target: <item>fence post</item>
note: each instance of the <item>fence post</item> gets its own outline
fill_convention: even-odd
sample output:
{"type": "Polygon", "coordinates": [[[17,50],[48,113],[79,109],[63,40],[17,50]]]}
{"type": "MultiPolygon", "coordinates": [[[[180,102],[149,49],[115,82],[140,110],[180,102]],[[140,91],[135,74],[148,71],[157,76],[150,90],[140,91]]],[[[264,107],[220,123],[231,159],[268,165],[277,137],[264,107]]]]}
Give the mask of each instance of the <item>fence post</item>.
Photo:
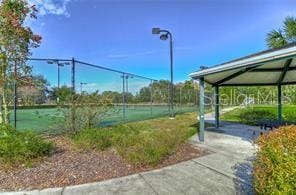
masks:
{"type": "Polygon", "coordinates": [[[70,110],[72,117],[72,130],[74,131],[76,130],[75,125],[75,107],[74,103],[75,99],[75,60],[73,56],[72,60],[71,75],[72,95],[72,108],[70,110]]]}
{"type": "Polygon", "coordinates": [[[180,92],[179,96],[180,100],[180,106],[179,104],[180,108],[181,113],[182,111],[182,97],[181,99],[182,95],[182,87],[180,87],[180,92]]]}
{"type": "Polygon", "coordinates": [[[72,60],[72,64],[71,77],[71,83],[73,92],[75,92],[75,60],[73,56],[72,60]]]}
{"type": "Polygon", "coordinates": [[[122,104],[123,108],[122,107],[123,111],[123,121],[125,121],[126,113],[124,112],[126,112],[125,108],[126,110],[125,105],[125,73],[122,73],[122,76],[121,76],[123,80],[122,81],[122,88],[123,86],[122,91],[122,102],[123,100],[122,104]]]}
{"type": "Polygon", "coordinates": [[[171,113],[171,109],[170,98],[170,83],[168,86],[168,90],[167,88],[168,92],[168,107],[169,115],[171,113]]]}
{"type": "Polygon", "coordinates": [[[3,121],[2,122],[3,117],[2,119],[3,115],[2,108],[2,94],[0,94],[0,115],[1,113],[0,120],[1,124],[3,121]]]}
{"type": "Polygon", "coordinates": [[[17,110],[16,112],[17,106],[17,88],[16,77],[14,80],[14,128],[16,128],[17,124],[16,126],[17,122],[17,112],[16,114],[17,110]]]}
{"type": "Polygon", "coordinates": [[[16,130],[17,124],[17,110],[16,112],[17,106],[17,77],[16,79],[17,75],[17,65],[15,61],[14,70],[14,127],[16,130]]]}
{"type": "Polygon", "coordinates": [[[153,97],[153,87],[152,89],[153,80],[151,80],[150,83],[150,113],[152,116],[152,111],[153,97]]]}

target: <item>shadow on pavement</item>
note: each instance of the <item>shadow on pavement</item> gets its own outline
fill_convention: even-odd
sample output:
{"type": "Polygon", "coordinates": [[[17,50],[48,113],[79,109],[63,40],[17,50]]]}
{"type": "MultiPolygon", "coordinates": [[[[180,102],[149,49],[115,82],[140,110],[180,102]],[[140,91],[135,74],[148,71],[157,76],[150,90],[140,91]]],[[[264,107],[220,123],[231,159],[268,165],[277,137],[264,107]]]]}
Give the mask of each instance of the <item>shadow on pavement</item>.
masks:
{"type": "Polygon", "coordinates": [[[252,166],[254,159],[254,158],[249,157],[251,158],[247,158],[244,162],[240,162],[234,165],[232,168],[234,171],[235,180],[234,178],[233,181],[235,185],[235,189],[238,194],[255,194],[252,183],[252,171],[253,167],[252,166]]]}
{"type": "MultiPolygon", "coordinates": [[[[206,127],[205,131],[219,133],[232,136],[239,137],[243,140],[253,143],[256,138],[258,137],[258,133],[254,133],[253,129],[259,129],[259,127],[253,126],[244,125],[242,124],[229,122],[221,121],[220,126],[219,128],[213,127],[206,127]]],[[[205,121],[208,123],[212,123],[215,121],[209,120],[205,121]]]]}

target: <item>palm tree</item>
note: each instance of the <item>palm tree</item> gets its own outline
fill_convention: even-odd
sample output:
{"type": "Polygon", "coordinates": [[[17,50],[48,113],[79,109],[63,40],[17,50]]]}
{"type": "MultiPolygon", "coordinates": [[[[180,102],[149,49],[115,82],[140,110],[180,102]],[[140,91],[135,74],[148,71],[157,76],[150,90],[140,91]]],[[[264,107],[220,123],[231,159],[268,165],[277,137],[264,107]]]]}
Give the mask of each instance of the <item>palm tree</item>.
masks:
{"type": "Polygon", "coordinates": [[[283,28],[278,30],[274,29],[267,34],[266,41],[269,48],[276,48],[284,46],[289,43],[296,42],[296,17],[291,16],[287,16],[289,17],[286,17],[283,23],[283,28]]]}

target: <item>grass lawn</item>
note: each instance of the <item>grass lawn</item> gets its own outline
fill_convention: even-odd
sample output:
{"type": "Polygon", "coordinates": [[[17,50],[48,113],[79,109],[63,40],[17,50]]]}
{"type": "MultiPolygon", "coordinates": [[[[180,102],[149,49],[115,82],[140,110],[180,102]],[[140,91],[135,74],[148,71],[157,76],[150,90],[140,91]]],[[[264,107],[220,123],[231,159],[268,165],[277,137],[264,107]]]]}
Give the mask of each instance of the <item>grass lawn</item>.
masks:
{"type": "MultiPolygon", "coordinates": [[[[32,130],[36,132],[42,132],[46,131],[55,132],[62,128],[62,124],[63,120],[62,116],[57,114],[57,109],[53,108],[43,108],[39,109],[17,109],[17,129],[22,131],[25,130],[32,130]]],[[[169,113],[167,106],[153,106],[151,111],[151,106],[140,106],[134,105],[126,108],[126,122],[137,121],[155,118],[168,115],[169,113]]],[[[102,125],[105,126],[122,123],[123,121],[123,116],[122,107],[117,107],[116,112],[112,112],[102,121],[102,125]]],[[[175,107],[175,112],[177,113],[192,112],[198,109],[194,106],[183,106],[181,107],[175,107]]],[[[11,115],[11,121],[13,121],[13,112],[11,115]]]]}
{"type": "Polygon", "coordinates": [[[104,150],[110,148],[115,148],[120,155],[133,164],[143,164],[154,165],[158,163],[168,155],[172,153],[190,137],[194,135],[197,131],[198,127],[196,119],[197,113],[187,113],[183,114],[177,115],[175,119],[173,120],[166,117],[142,121],[129,123],[122,125],[115,126],[98,129],[88,129],[76,134],[73,138],[74,143],[78,148],[86,150],[96,149],[97,150],[104,150]]]}
{"type": "MultiPolygon", "coordinates": [[[[253,106],[242,108],[238,108],[236,109],[223,114],[221,117],[221,120],[236,122],[238,122],[253,125],[257,123],[255,122],[263,119],[264,120],[277,120],[277,106],[275,105],[258,105],[254,106],[253,106]]],[[[292,122],[296,122],[296,105],[283,105],[283,120],[286,121],[292,122]]]]}

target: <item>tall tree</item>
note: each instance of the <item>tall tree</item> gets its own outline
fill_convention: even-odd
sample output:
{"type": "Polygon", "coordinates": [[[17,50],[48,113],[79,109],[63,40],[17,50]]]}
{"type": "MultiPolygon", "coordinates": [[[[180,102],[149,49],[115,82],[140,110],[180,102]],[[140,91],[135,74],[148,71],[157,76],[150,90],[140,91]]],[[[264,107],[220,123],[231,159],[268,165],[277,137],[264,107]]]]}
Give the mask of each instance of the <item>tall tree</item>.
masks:
{"type": "Polygon", "coordinates": [[[267,34],[266,41],[269,48],[276,48],[284,46],[289,43],[295,42],[296,40],[296,17],[290,16],[289,16],[285,18],[282,29],[277,29],[279,30],[274,29],[267,34]]]}
{"type": "Polygon", "coordinates": [[[64,103],[68,101],[73,93],[73,89],[72,88],[65,85],[58,88],[59,87],[54,87],[50,90],[48,91],[49,95],[49,98],[52,100],[64,103]]]}
{"type": "Polygon", "coordinates": [[[16,82],[17,78],[24,74],[28,73],[30,71],[30,67],[26,65],[26,60],[31,54],[29,49],[38,47],[41,41],[41,37],[33,33],[31,29],[25,25],[25,20],[31,18],[36,20],[36,10],[35,6],[30,6],[26,0],[2,0],[0,6],[0,78],[2,101],[0,117],[0,124],[9,124],[9,115],[7,98],[8,94],[8,87],[12,82],[16,82]],[[13,77],[13,81],[9,79],[13,77]]]}
{"type": "Polygon", "coordinates": [[[27,105],[40,104],[45,103],[46,99],[46,94],[47,96],[48,90],[49,82],[45,79],[43,75],[39,75],[33,76],[29,75],[31,76],[25,76],[21,77],[18,81],[18,96],[21,101],[22,106],[23,105],[27,105]]]}

